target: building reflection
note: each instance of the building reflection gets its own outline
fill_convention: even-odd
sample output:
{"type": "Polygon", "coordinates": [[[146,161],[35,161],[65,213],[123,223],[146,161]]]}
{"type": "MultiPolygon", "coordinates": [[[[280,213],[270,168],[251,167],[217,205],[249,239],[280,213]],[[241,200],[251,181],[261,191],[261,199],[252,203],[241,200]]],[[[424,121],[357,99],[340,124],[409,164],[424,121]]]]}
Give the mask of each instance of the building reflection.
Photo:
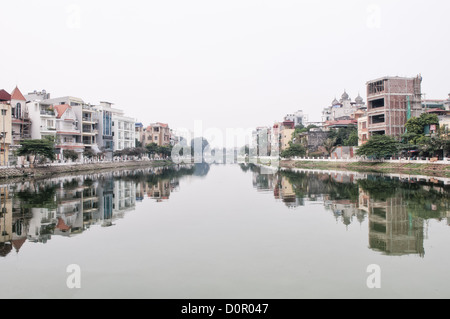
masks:
{"type": "Polygon", "coordinates": [[[424,240],[426,232],[426,221],[430,219],[441,221],[445,220],[450,226],[450,183],[433,179],[391,176],[350,172],[329,172],[309,170],[283,170],[262,172],[260,166],[250,164],[246,165],[241,164],[241,170],[252,173],[253,186],[259,191],[269,192],[273,190],[274,198],[282,202],[289,208],[293,209],[306,205],[307,200],[323,204],[326,210],[330,211],[337,222],[341,223],[347,227],[354,223],[362,224],[367,221],[369,248],[387,255],[404,255],[413,254],[423,257],[425,253],[424,246],[424,240]]]}
{"type": "MultiPolygon", "coordinates": [[[[194,174],[196,170],[194,165],[186,165],[168,169],[152,168],[101,173],[77,176],[69,176],[43,180],[31,180],[13,184],[6,184],[0,187],[1,202],[0,227],[0,256],[6,257],[13,249],[18,253],[25,242],[45,243],[55,236],[73,237],[79,235],[94,226],[108,227],[113,226],[116,221],[125,217],[126,213],[135,210],[136,201],[142,201],[146,197],[157,201],[169,199],[170,193],[178,189],[180,178],[194,174]]],[[[208,172],[202,167],[203,172],[208,172]]]]}

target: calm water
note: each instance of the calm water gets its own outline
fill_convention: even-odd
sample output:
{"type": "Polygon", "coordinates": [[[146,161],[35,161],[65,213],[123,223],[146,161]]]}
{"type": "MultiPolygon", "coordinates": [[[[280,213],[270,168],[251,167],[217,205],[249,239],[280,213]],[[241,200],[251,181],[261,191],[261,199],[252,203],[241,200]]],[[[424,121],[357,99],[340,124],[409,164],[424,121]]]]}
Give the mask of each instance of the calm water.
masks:
{"type": "Polygon", "coordinates": [[[42,181],[0,185],[2,210],[0,221],[0,298],[296,298],[450,298],[450,187],[440,180],[408,181],[395,177],[350,173],[320,173],[266,170],[255,166],[229,165],[198,165],[177,170],[150,169],[58,178],[42,181]],[[79,265],[81,289],[69,289],[67,285],[67,266],[79,265]],[[380,267],[380,289],[369,289],[367,285],[367,267],[374,264],[380,267]]]}

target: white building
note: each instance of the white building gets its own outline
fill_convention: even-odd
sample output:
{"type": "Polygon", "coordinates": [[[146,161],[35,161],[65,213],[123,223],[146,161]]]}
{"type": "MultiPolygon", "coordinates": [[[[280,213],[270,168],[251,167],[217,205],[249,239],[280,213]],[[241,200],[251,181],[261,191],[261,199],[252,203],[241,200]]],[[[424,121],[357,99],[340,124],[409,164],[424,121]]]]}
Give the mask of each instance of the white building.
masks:
{"type": "Polygon", "coordinates": [[[322,115],[322,122],[324,123],[329,121],[346,120],[354,118],[354,115],[356,111],[361,109],[365,109],[366,107],[365,103],[360,95],[356,98],[354,102],[353,102],[345,90],[339,102],[336,98],[333,101],[331,106],[324,108],[322,115]]]}
{"type": "Polygon", "coordinates": [[[286,121],[290,121],[294,122],[295,126],[302,125],[306,127],[307,126],[309,121],[308,116],[309,115],[302,113],[304,112],[300,110],[292,114],[287,114],[284,119],[286,121]]]}
{"type": "Polygon", "coordinates": [[[113,217],[119,218],[123,218],[125,212],[133,210],[135,208],[136,196],[136,187],[134,183],[135,182],[122,180],[114,181],[114,186],[113,209],[113,217]]]}
{"type": "Polygon", "coordinates": [[[114,151],[116,151],[135,147],[135,119],[125,116],[123,111],[118,109],[113,109],[112,116],[113,143],[114,147],[114,151]]]}
{"type": "Polygon", "coordinates": [[[445,110],[450,110],[450,93],[448,99],[444,102],[444,106],[445,110]]]}
{"type": "Polygon", "coordinates": [[[72,150],[78,153],[80,158],[85,148],[84,144],[82,143],[82,139],[81,130],[76,115],[71,106],[67,105],[55,105],[54,108],[56,112],[56,136],[55,147],[58,159],[63,159],[64,151],[67,150],[72,150]]]}
{"type": "Polygon", "coordinates": [[[108,159],[112,159],[112,153],[114,149],[113,126],[112,117],[113,112],[118,111],[112,108],[113,103],[107,102],[100,102],[100,104],[94,108],[97,110],[98,122],[98,128],[99,132],[98,137],[98,144],[101,150],[105,151],[105,155],[108,159]]]}
{"type": "Polygon", "coordinates": [[[56,98],[52,99],[44,100],[45,103],[51,104],[55,106],[58,105],[69,105],[75,113],[81,133],[81,141],[84,145],[86,149],[91,149],[96,153],[100,152],[100,148],[97,144],[98,134],[98,116],[97,112],[95,108],[89,104],[85,103],[81,98],[68,96],[64,97],[56,98]]]}
{"type": "Polygon", "coordinates": [[[46,93],[39,92],[38,94],[32,93],[25,96],[27,100],[27,107],[28,113],[32,123],[31,128],[31,139],[41,139],[47,136],[51,137],[56,138],[56,114],[52,103],[49,103],[48,100],[44,100],[46,93]]]}

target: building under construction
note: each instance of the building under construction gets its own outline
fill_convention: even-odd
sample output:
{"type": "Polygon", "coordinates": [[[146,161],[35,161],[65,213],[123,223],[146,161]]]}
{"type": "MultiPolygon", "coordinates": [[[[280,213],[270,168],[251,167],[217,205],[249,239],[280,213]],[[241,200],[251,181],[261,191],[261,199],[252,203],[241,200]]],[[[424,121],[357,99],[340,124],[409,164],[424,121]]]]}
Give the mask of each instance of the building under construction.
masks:
{"type": "Polygon", "coordinates": [[[370,137],[377,134],[398,137],[405,133],[405,125],[408,119],[412,117],[418,117],[422,112],[422,99],[421,86],[422,78],[419,74],[416,78],[394,77],[385,77],[367,82],[367,94],[368,106],[367,110],[368,122],[367,124],[370,137]]]}

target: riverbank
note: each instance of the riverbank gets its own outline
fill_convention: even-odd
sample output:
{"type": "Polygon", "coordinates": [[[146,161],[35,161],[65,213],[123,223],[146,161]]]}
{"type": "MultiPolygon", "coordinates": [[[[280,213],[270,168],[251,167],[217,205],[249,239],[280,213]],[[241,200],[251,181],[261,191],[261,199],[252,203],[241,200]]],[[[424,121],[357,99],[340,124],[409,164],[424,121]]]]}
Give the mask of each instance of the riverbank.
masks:
{"type": "Polygon", "coordinates": [[[69,174],[94,171],[97,172],[106,170],[127,169],[149,167],[158,167],[175,165],[172,161],[166,160],[159,161],[131,161],[109,162],[102,162],[78,164],[54,165],[45,166],[45,165],[29,168],[31,167],[20,168],[14,167],[0,168],[0,180],[5,180],[17,178],[45,178],[63,174],[69,174]]]}
{"type": "Polygon", "coordinates": [[[389,161],[385,162],[340,162],[318,161],[301,161],[285,160],[280,162],[280,167],[291,168],[325,169],[335,169],[352,171],[363,172],[390,173],[394,172],[399,173],[415,175],[426,175],[433,176],[450,177],[450,164],[416,163],[390,163],[389,161]]]}

